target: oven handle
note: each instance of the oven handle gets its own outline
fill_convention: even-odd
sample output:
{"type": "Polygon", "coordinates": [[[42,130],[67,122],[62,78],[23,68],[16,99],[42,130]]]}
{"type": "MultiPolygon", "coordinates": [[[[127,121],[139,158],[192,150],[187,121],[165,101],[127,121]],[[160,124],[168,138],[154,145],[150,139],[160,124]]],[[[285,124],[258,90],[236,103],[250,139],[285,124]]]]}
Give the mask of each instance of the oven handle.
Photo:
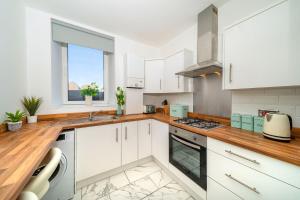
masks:
{"type": "Polygon", "coordinates": [[[181,139],[171,134],[171,137],[175,140],[187,146],[200,150],[202,148],[200,146],[192,144],[181,139]]]}

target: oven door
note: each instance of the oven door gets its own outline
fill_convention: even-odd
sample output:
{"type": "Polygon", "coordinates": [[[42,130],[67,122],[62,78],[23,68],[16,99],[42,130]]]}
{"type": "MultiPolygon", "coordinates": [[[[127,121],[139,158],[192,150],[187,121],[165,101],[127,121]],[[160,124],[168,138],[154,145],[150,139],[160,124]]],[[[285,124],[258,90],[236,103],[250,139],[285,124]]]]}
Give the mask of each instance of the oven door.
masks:
{"type": "Polygon", "coordinates": [[[177,136],[171,133],[169,135],[169,161],[172,165],[178,169],[195,182],[202,188],[206,190],[207,186],[206,165],[206,148],[177,136]]]}

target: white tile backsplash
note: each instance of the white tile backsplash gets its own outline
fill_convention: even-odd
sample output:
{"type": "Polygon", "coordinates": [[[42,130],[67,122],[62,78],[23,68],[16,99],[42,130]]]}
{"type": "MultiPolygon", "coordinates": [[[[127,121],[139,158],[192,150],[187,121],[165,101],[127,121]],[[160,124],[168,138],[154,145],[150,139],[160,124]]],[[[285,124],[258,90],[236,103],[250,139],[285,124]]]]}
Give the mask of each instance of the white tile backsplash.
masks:
{"type": "Polygon", "coordinates": [[[279,97],[277,96],[252,96],[253,100],[253,103],[256,104],[270,104],[274,105],[278,104],[279,100],[279,97]]]}
{"type": "Polygon", "coordinates": [[[276,88],[258,89],[242,90],[232,91],[232,113],[236,113],[257,115],[258,109],[263,109],[278,110],[283,113],[286,113],[292,116],[293,120],[294,127],[300,127],[300,87],[294,87],[290,88],[276,88]]]}
{"type": "Polygon", "coordinates": [[[271,89],[266,89],[265,91],[265,95],[273,95],[271,96],[275,95],[277,96],[288,95],[295,95],[296,93],[296,88],[269,88],[271,89]]]}
{"type": "Polygon", "coordinates": [[[279,104],[282,105],[290,105],[299,106],[300,104],[300,95],[295,95],[291,96],[279,96],[279,104]]]}
{"type": "Polygon", "coordinates": [[[296,106],[296,116],[299,117],[300,117],[300,106],[296,106]]]}

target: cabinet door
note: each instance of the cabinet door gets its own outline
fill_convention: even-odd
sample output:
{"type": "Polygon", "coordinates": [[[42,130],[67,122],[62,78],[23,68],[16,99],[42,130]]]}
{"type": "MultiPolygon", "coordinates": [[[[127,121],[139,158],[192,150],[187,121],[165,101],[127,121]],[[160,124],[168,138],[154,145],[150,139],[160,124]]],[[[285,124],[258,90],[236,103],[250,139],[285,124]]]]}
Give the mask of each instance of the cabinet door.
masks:
{"type": "Polygon", "coordinates": [[[77,167],[76,174],[76,180],[79,181],[93,176],[117,167],[121,167],[121,124],[112,124],[108,125],[98,126],[84,128],[80,128],[76,130],[76,146],[77,156],[76,163],[77,167]]]}
{"type": "Polygon", "coordinates": [[[188,78],[182,76],[176,75],[174,74],[176,73],[184,70],[184,69],[192,64],[192,54],[189,50],[184,50],[166,58],[165,65],[164,77],[165,79],[165,92],[188,92],[189,86],[189,82],[190,82],[188,78]]]}
{"type": "Polygon", "coordinates": [[[168,167],[169,159],[169,128],[168,124],[159,121],[153,120],[152,121],[152,155],[166,167],[168,167]]]}
{"type": "Polygon", "coordinates": [[[207,200],[221,200],[219,199],[226,200],[239,200],[242,198],[240,198],[236,195],[216,182],[210,178],[208,176],[207,181],[207,200]]]}
{"type": "Polygon", "coordinates": [[[152,137],[151,130],[151,120],[141,120],[143,121],[138,121],[138,159],[141,159],[146,157],[151,156],[151,141],[152,137]]]}
{"type": "Polygon", "coordinates": [[[125,56],[126,73],[127,77],[138,78],[144,79],[144,60],[143,58],[138,56],[134,54],[127,53],[125,56]]]}
{"type": "MultiPolygon", "coordinates": [[[[294,34],[296,30],[299,31],[299,27],[291,28],[292,21],[296,16],[300,17],[299,10],[297,15],[294,7],[292,4],[296,0],[289,0],[278,4],[243,21],[227,29],[224,33],[224,82],[224,89],[231,89],[253,88],[264,87],[270,87],[283,86],[300,85],[300,80],[297,74],[300,74],[299,59],[295,60],[296,56],[293,49],[299,48],[299,39],[299,35],[294,34]],[[295,15],[294,18],[290,15],[295,15]],[[294,42],[291,41],[293,37],[294,42]]],[[[298,11],[300,8],[298,2],[298,11]]]]}
{"type": "Polygon", "coordinates": [[[122,123],[122,165],[124,165],[137,160],[138,154],[138,142],[137,129],[138,131],[137,121],[133,121],[135,122],[130,122],[122,123]]]}
{"type": "Polygon", "coordinates": [[[145,93],[158,93],[163,92],[163,86],[164,86],[163,82],[163,78],[164,70],[165,60],[161,59],[156,59],[158,60],[149,60],[145,61],[145,93]]]}

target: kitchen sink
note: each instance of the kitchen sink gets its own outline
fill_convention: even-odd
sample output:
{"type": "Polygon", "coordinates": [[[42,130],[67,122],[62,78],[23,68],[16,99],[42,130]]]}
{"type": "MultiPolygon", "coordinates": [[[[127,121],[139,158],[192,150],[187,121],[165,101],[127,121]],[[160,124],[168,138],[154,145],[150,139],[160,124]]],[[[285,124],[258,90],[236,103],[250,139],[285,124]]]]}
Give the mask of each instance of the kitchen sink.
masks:
{"type": "Polygon", "coordinates": [[[118,116],[110,115],[99,115],[97,116],[92,116],[92,118],[87,117],[83,118],[71,119],[65,121],[65,123],[72,124],[77,124],[96,121],[101,121],[114,120],[119,118],[118,116]]]}
{"type": "Polygon", "coordinates": [[[89,121],[96,121],[109,120],[118,119],[119,117],[118,116],[110,115],[99,115],[97,116],[92,116],[92,118],[88,118],[89,121]]]}

